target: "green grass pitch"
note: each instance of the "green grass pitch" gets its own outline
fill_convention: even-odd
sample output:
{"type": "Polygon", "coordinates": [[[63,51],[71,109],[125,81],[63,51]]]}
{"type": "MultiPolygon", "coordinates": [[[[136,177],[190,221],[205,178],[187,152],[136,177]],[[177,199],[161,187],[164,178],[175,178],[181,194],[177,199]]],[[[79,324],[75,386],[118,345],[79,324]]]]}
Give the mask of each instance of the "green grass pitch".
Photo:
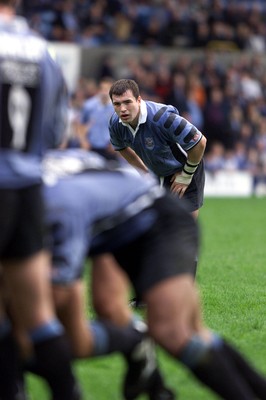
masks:
{"type": "MultiPolygon", "coordinates": [[[[253,363],[259,370],[266,374],[266,324],[265,319],[266,311],[266,292],[265,288],[266,272],[266,198],[226,199],[207,198],[200,214],[201,238],[201,249],[197,279],[201,295],[204,319],[210,328],[219,332],[237,346],[253,363]]],[[[123,359],[118,355],[92,360],[75,362],[75,369],[84,393],[84,400],[121,400],[120,388],[124,371],[123,359]]],[[[176,390],[179,395],[178,400],[215,400],[217,397],[197,383],[189,373],[171,359],[162,351],[158,348],[158,357],[162,371],[169,386],[176,390]]],[[[37,378],[30,375],[27,378],[30,400],[45,400],[49,398],[45,384],[37,378]]],[[[147,400],[144,395],[138,400],[147,400]]]]}

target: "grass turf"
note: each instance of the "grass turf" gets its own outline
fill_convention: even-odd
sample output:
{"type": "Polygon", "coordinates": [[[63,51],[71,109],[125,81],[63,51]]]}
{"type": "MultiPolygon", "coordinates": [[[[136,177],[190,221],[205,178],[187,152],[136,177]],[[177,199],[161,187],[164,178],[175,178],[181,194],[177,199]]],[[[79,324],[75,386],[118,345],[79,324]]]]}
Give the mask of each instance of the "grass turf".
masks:
{"type": "MultiPolygon", "coordinates": [[[[207,198],[200,214],[200,221],[202,242],[197,279],[202,299],[204,319],[210,328],[222,334],[246,355],[258,369],[266,374],[266,327],[265,320],[266,298],[265,284],[266,270],[266,250],[265,245],[266,233],[266,198],[230,199],[207,198]]],[[[120,388],[124,371],[123,359],[118,354],[107,357],[93,360],[74,362],[75,369],[84,393],[84,400],[121,400],[120,388]]],[[[178,392],[180,400],[214,400],[218,398],[197,383],[186,370],[172,360],[162,351],[158,348],[158,356],[162,371],[169,386],[178,392]]],[[[37,378],[29,375],[27,381],[31,400],[45,400],[49,398],[45,384],[37,378]]],[[[144,395],[138,400],[147,400],[144,395]]]]}

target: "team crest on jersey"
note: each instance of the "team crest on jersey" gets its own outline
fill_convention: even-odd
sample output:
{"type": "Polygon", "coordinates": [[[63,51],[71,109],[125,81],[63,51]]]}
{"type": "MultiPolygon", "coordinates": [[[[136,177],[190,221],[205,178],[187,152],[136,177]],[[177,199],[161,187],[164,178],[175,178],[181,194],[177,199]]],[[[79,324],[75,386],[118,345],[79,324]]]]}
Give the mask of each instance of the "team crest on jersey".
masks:
{"type": "Polygon", "coordinates": [[[146,137],[145,140],[145,147],[150,150],[153,150],[155,145],[152,137],[146,137]]]}

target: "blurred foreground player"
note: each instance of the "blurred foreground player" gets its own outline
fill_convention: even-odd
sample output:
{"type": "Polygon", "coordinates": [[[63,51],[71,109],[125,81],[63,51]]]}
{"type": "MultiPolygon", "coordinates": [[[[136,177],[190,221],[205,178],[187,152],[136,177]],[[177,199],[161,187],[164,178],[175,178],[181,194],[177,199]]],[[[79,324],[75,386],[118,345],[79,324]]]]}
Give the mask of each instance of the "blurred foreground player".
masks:
{"type": "MultiPolygon", "coordinates": [[[[201,315],[200,304],[193,276],[193,267],[199,239],[197,225],[192,216],[177,197],[165,192],[151,179],[141,177],[136,173],[114,170],[105,162],[98,159],[92,154],[51,152],[47,161],[51,167],[45,191],[45,200],[48,210],[48,221],[54,228],[58,243],[62,243],[61,252],[57,252],[58,263],[53,275],[59,279],[67,273],[73,274],[73,269],[68,270],[69,260],[75,260],[77,275],[89,248],[91,257],[108,252],[112,253],[118,263],[128,276],[138,296],[144,300],[147,305],[147,321],[149,335],[167,352],[191,371],[195,377],[221,397],[230,400],[245,400],[266,399],[266,380],[250,366],[233,346],[203,325],[201,315]],[[76,235],[67,236],[67,225],[70,231],[76,229],[76,235]]],[[[132,383],[135,379],[134,372],[129,369],[125,382],[125,399],[132,399],[136,397],[132,383]]],[[[103,338],[102,346],[108,342],[108,336],[99,328],[98,335],[103,338]]]]}
{"type": "Polygon", "coordinates": [[[44,191],[48,229],[51,233],[52,273],[53,292],[57,314],[65,327],[74,358],[85,358],[105,355],[118,351],[124,355],[127,365],[127,376],[131,376],[131,381],[126,380],[123,392],[125,400],[132,400],[143,393],[148,394],[150,400],[174,400],[175,396],[165,385],[157,365],[154,344],[152,340],[147,336],[147,325],[138,317],[133,315],[127,303],[129,283],[125,273],[118,267],[111,254],[102,254],[92,259],[92,288],[94,305],[99,318],[88,322],[85,310],[84,282],[82,276],[88,254],[90,250],[93,231],[93,222],[102,216],[101,206],[95,213],[90,211],[91,207],[99,195],[104,202],[108,201],[105,191],[101,192],[93,179],[99,179],[99,185],[105,184],[102,174],[106,167],[105,161],[96,154],[75,150],[48,152],[44,160],[44,173],[46,184],[44,191]],[[90,169],[80,175],[80,165],[90,169]],[[90,168],[96,168],[96,172],[92,181],[90,168]],[[90,192],[95,189],[97,194],[90,200],[90,192]]]}
{"type": "MultiPolygon", "coordinates": [[[[31,354],[51,389],[53,400],[77,400],[75,380],[71,370],[69,347],[64,337],[63,327],[55,316],[50,289],[49,274],[49,258],[44,250],[43,233],[43,214],[41,190],[41,172],[40,163],[43,150],[53,145],[57,147],[60,141],[58,135],[63,134],[62,106],[66,103],[65,92],[62,75],[48,54],[45,42],[30,31],[25,20],[16,16],[16,2],[11,0],[0,0],[0,196],[1,200],[0,215],[0,255],[2,280],[9,297],[9,302],[11,319],[6,316],[4,304],[0,308],[0,400],[18,400],[19,357],[12,333],[17,325],[23,327],[28,333],[31,354]]],[[[1,298],[4,292],[0,289],[1,298]]]]}

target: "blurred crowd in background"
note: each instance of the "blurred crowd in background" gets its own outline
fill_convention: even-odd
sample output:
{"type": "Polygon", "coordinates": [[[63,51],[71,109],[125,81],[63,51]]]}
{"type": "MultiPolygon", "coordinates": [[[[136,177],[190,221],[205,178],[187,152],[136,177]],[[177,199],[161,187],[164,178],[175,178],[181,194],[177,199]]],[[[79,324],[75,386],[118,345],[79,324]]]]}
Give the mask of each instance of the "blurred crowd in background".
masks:
{"type": "Polygon", "coordinates": [[[124,44],[158,46],[207,47],[211,48],[219,46],[234,49],[248,49],[265,50],[266,27],[265,29],[266,5],[264,0],[163,0],[24,0],[22,7],[32,26],[49,40],[72,41],[88,47],[110,44],[124,44]]]}
{"type": "Polygon", "coordinates": [[[97,95],[100,80],[106,76],[116,79],[125,77],[135,79],[139,84],[143,98],[169,104],[176,106],[180,113],[198,127],[209,140],[205,157],[206,170],[213,173],[221,169],[250,171],[254,177],[254,183],[262,182],[266,184],[266,72],[264,55],[266,48],[266,1],[216,0],[94,0],[23,0],[21,11],[28,19],[33,29],[39,32],[50,41],[73,42],[85,47],[130,45],[135,46],[143,46],[145,50],[140,58],[128,57],[118,71],[110,55],[100,66],[98,76],[93,78],[82,77],[76,90],[71,99],[73,121],[77,120],[81,114],[85,101],[97,95]],[[164,46],[181,49],[201,48],[204,52],[204,57],[200,59],[192,58],[185,54],[181,57],[177,56],[175,60],[168,58],[163,51],[164,46]],[[230,63],[221,63],[214,55],[218,52],[238,52],[239,56],[230,63]],[[153,50],[162,47],[161,57],[155,56],[153,50]]]}

